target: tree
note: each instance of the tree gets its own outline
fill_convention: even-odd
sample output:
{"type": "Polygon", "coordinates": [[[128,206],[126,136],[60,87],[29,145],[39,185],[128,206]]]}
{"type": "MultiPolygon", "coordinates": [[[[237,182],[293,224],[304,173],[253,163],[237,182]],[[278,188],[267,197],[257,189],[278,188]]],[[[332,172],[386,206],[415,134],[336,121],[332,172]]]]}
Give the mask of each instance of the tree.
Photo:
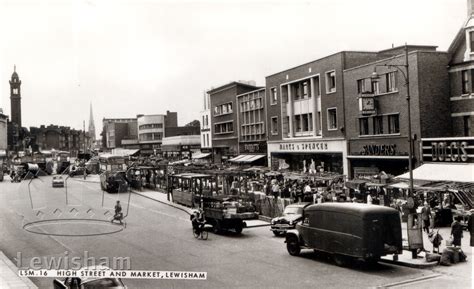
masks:
{"type": "Polygon", "coordinates": [[[200,127],[200,121],[198,120],[194,120],[189,123],[184,126],[186,127],[200,127]]]}

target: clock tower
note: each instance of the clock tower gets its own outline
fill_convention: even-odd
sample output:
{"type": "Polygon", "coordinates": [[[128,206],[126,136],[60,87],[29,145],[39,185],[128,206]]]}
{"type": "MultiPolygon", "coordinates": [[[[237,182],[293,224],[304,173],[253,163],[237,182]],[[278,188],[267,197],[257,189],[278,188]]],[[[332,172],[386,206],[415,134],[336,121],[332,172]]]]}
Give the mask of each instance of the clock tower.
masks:
{"type": "Polygon", "coordinates": [[[20,128],[22,127],[21,114],[21,81],[16,71],[16,64],[14,67],[14,71],[9,82],[10,83],[10,87],[11,111],[11,122],[15,124],[20,128]]]}

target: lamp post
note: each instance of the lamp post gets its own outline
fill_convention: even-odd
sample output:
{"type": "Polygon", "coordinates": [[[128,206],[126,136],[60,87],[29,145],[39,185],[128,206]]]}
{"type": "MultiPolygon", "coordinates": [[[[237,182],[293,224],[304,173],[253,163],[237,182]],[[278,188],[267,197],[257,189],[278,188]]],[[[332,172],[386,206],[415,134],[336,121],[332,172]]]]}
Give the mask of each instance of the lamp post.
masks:
{"type": "MultiPolygon", "coordinates": [[[[396,68],[403,76],[405,81],[406,89],[407,112],[408,114],[407,120],[408,122],[408,132],[409,154],[408,164],[409,176],[409,180],[408,197],[409,205],[414,206],[413,197],[414,188],[413,179],[413,167],[412,163],[413,157],[413,144],[412,131],[411,114],[410,91],[409,65],[408,56],[408,47],[405,43],[405,64],[392,64],[376,65],[372,74],[371,78],[375,80],[380,79],[376,71],[376,66],[382,66],[390,68],[396,68]]],[[[408,216],[408,221],[407,226],[409,246],[412,251],[412,257],[417,259],[416,249],[411,249],[414,247],[419,247],[421,242],[421,248],[423,248],[422,235],[421,229],[418,235],[418,229],[414,229],[410,221],[413,223],[414,222],[414,218],[413,207],[411,207],[410,212],[408,216]],[[412,232],[416,231],[417,233],[412,232]],[[413,246],[410,245],[413,243],[413,246]],[[409,237],[413,236],[413,238],[409,237]]]]}

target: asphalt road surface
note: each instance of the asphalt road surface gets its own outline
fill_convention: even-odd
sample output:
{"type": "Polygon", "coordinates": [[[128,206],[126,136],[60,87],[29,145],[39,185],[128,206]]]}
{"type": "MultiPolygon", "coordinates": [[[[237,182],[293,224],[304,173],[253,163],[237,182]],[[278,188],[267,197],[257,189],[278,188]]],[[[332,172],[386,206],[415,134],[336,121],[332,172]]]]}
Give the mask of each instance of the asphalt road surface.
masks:
{"type": "MultiPolygon", "coordinates": [[[[20,184],[7,181],[0,183],[0,249],[17,265],[16,255],[21,252],[21,266],[27,266],[33,257],[60,258],[77,256],[83,258],[86,253],[89,257],[101,258],[130,257],[130,270],[192,271],[207,272],[207,280],[159,280],[125,279],[124,283],[130,288],[364,288],[381,286],[432,275],[433,271],[382,264],[371,267],[358,264],[350,268],[338,267],[324,256],[318,256],[311,251],[303,252],[300,257],[292,257],[287,253],[283,238],[273,236],[268,227],[244,229],[241,235],[230,234],[220,235],[209,233],[209,240],[198,240],[193,237],[189,216],[184,212],[132,193],[125,229],[117,233],[94,236],[53,236],[30,233],[23,229],[23,224],[31,221],[51,218],[66,219],[72,216],[88,219],[110,219],[116,199],[120,199],[125,213],[127,209],[128,194],[103,194],[98,183],[91,183],[70,179],[67,183],[68,199],[66,204],[66,188],[51,188],[51,177],[42,177],[31,183],[29,192],[26,180],[20,184]]],[[[121,228],[117,225],[111,226],[104,223],[100,225],[82,222],[77,224],[63,224],[34,227],[42,232],[50,232],[74,234],[107,232],[111,228],[121,228]]],[[[52,278],[34,278],[33,282],[41,288],[52,288],[52,278]]]]}

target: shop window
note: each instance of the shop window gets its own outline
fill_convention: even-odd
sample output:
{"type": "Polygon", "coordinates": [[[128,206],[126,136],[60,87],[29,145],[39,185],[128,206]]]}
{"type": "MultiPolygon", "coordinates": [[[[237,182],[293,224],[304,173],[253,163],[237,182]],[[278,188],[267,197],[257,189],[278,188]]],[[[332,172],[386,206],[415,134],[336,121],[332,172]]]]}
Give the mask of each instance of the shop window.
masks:
{"type": "Polygon", "coordinates": [[[393,114],[395,115],[389,115],[388,118],[388,133],[391,134],[396,134],[400,133],[399,122],[399,115],[397,114],[393,114]]]}
{"type": "Polygon", "coordinates": [[[272,135],[274,135],[278,134],[278,116],[277,118],[276,116],[271,118],[271,131],[272,135]]]}
{"type": "Polygon", "coordinates": [[[373,118],[373,128],[374,134],[383,134],[383,116],[377,116],[373,118]]]}
{"type": "Polygon", "coordinates": [[[337,130],[338,127],[337,122],[337,109],[335,108],[331,108],[327,110],[328,128],[328,130],[337,130]]]}
{"type": "Polygon", "coordinates": [[[369,120],[366,116],[365,118],[359,118],[359,134],[362,135],[369,135],[369,120]]]}
{"type": "Polygon", "coordinates": [[[325,76],[326,84],[326,93],[331,93],[336,92],[336,73],[333,69],[333,71],[326,72],[325,76]]]}
{"type": "Polygon", "coordinates": [[[471,92],[470,90],[469,83],[469,72],[468,70],[464,70],[461,72],[462,84],[462,94],[467,94],[471,92]]]}

